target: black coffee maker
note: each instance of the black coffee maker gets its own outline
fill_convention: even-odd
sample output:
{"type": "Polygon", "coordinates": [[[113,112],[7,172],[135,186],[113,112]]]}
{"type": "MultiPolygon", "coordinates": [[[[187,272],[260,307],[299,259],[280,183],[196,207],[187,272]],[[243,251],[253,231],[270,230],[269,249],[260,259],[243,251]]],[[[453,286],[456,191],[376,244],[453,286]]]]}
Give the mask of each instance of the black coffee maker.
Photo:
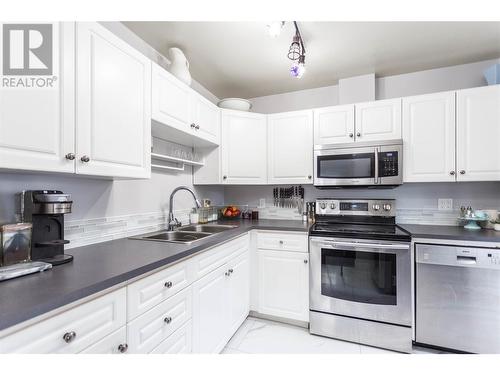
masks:
{"type": "Polygon", "coordinates": [[[73,256],[64,253],[64,247],[69,241],[64,239],[64,214],[71,213],[72,202],[70,195],[57,190],[35,190],[31,191],[24,191],[20,194],[22,222],[32,222],[31,259],[34,261],[42,261],[53,265],[57,265],[73,261],[73,256]]]}

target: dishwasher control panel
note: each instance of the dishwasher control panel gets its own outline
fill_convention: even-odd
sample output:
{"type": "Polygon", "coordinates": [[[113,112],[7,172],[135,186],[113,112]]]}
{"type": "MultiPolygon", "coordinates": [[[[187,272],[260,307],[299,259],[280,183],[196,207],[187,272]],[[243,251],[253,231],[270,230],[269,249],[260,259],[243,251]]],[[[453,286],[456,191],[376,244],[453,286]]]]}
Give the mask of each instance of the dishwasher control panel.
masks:
{"type": "Polygon", "coordinates": [[[466,247],[441,245],[433,244],[416,244],[416,263],[455,266],[494,269],[500,269],[500,248],[494,248],[466,247]]]}

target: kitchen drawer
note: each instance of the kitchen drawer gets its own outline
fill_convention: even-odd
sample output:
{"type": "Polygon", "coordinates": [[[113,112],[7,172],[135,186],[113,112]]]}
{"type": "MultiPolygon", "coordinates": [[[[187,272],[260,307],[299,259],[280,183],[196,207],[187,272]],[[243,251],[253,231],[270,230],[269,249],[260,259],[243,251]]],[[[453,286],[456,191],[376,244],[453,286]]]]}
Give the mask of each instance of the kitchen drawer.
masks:
{"type": "Polygon", "coordinates": [[[237,238],[194,257],[193,259],[194,263],[194,269],[195,279],[201,278],[222,265],[232,258],[239,255],[242,252],[248,249],[249,243],[249,238],[247,233],[245,235],[237,238]]]}
{"type": "Polygon", "coordinates": [[[146,312],[127,324],[127,334],[130,353],[147,353],[152,350],[190,319],[192,314],[192,292],[190,286],[146,312]]]}
{"type": "Polygon", "coordinates": [[[146,277],[127,286],[127,320],[131,320],[167,299],[188,286],[194,281],[194,274],[191,260],[187,260],[146,277]]]}
{"type": "Polygon", "coordinates": [[[274,232],[270,232],[259,231],[257,234],[257,249],[274,250],[278,250],[298,252],[308,252],[308,238],[307,234],[303,233],[292,233],[274,232]]]}
{"type": "Polygon", "coordinates": [[[71,309],[6,337],[0,340],[0,352],[5,353],[77,353],[97,342],[126,324],[126,292],[123,288],[71,309]],[[75,337],[68,342],[65,341],[64,336],[70,337],[71,333],[75,337]]]}
{"type": "Polygon", "coordinates": [[[162,342],[154,349],[150,352],[153,354],[177,354],[192,353],[192,321],[190,320],[178,329],[170,336],[162,342]]]}
{"type": "Polygon", "coordinates": [[[81,352],[81,353],[86,354],[119,354],[127,352],[128,347],[126,337],[126,328],[124,325],[123,327],[114,332],[107,336],[102,339],[81,352]]]}

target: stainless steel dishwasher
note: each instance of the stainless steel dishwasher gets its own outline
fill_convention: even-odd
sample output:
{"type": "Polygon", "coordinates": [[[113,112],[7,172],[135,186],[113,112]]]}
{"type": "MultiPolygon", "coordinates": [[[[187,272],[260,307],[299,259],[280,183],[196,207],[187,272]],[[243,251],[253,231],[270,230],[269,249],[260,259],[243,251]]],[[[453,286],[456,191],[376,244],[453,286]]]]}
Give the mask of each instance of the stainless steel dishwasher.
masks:
{"type": "Polygon", "coordinates": [[[439,347],[474,353],[500,353],[500,248],[465,247],[428,244],[416,244],[416,342],[439,347]]]}

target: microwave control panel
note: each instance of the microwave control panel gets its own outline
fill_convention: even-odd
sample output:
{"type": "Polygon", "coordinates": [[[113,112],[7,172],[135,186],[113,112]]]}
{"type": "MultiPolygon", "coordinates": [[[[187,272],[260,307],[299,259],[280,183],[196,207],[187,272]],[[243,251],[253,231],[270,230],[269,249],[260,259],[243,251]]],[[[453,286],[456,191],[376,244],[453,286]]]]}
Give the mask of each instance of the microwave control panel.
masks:
{"type": "Polygon", "coordinates": [[[379,170],[379,177],[387,177],[398,176],[399,172],[398,159],[398,151],[392,151],[390,152],[381,152],[378,154],[379,170]]]}

